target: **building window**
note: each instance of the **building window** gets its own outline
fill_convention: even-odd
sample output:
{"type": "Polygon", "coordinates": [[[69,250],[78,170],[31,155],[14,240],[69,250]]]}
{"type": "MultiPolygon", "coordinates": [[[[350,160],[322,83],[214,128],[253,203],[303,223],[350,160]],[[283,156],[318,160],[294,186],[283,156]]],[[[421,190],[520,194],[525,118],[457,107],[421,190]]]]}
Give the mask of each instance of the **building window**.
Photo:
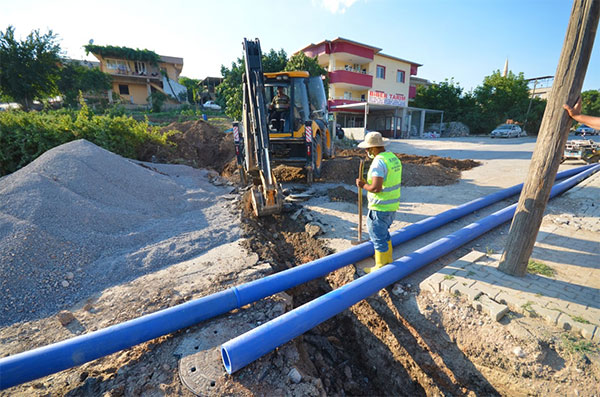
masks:
{"type": "Polygon", "coordinates": [[[128,85],[125,85],[119,84],[119,93],[122,95],[128,95],[130,94],[128,85]]]}
{"type": "Polygon", "coordinates": [[[397,70],[397,82],[400,83],[404,83],[405,81],[405,72],[401,70],[397,70]]]}
{"type": "Polygon", "coordinates": [[[385,79],[385,72],[386,68],[384,66],[378,65],[377,64],[376,74],[376,78],[385,79]]]}
{"type": "Polygon", "coordinates": [[[136,74],[141,75],[146,75],[147,73],[146,66],[145,62],[141,62],[137,61],[135,63],[135,70],[136,74]]]}
{"type": "Polygon", "coordinates": [[[349,100],[353,99],[352,98],[352,93],[350,92],[344,92],[344,99],[349,100]]]}
{"type": "Polygon", "coordinates": [[[115,70],[118,74],[128,74],[129,70],[129,66],[127,62],[121,60],[107,59],[106,58],[106,63],[107,69],[111,70],[115,70]]]}

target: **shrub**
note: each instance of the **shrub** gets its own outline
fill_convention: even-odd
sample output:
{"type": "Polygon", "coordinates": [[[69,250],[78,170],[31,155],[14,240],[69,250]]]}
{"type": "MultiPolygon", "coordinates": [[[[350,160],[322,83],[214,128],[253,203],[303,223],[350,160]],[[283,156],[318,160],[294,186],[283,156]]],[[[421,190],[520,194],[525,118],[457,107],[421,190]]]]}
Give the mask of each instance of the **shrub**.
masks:
{"type": "Polygon", "coordinates": [[[122,116],[113,117],[100,115],[94,115],[84,103],[80,111],[65,111],[33,112],[14,111],[0,112],[0,177],[11,173],[23,167],[38,157],[46,151],[52,148],[76,139],[85,139],[97,145],[122,156],[132,158],[137,158],[140,148],[147,143],[165,145],[165,137],[160,134],[158,127],[151,127],[147,120],[137,121],[130,117],[122,116]]]}

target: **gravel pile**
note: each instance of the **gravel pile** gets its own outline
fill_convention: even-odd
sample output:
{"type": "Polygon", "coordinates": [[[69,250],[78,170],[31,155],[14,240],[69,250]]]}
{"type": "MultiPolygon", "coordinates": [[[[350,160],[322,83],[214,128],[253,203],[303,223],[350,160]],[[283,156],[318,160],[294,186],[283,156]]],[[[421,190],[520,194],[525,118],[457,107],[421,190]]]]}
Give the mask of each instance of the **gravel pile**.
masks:
{"type": "Polygon", "coordinates": [[[230,186],[212,183],[214,176],[207,171],[179,165],[140,164],[114,154],[84,140],[78,140],[52,149],[24,168],[0,179],[0,326],[47,316],[113,285],[126,282],[136,277],[194,257],[221,244],[237,240],[240,236],[238,216],[230,186]]]}

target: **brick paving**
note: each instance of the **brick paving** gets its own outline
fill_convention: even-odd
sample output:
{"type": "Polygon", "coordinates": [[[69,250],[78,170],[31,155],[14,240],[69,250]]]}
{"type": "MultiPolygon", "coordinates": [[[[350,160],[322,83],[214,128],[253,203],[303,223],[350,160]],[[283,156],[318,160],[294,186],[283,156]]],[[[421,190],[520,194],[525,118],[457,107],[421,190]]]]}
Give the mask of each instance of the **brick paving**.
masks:
{"type": "Polygon", "coordinates": [[[488,255],[477,251],[473,251],[457,261],[441,269],[420,283],[421,289],[436,293],[458,293],[467,297],[477,309],[484,311],[497,321],[509,310],[527,315],[535,315],[560,328],[576,332],[586,339],[600,343],[600,171],[596,173],[578,185],[549,202],[531,258],[552,268],[556,273],[553,277],[529,274],[523,277],[513,277],[497,270],[501,254],[488,255]]]}

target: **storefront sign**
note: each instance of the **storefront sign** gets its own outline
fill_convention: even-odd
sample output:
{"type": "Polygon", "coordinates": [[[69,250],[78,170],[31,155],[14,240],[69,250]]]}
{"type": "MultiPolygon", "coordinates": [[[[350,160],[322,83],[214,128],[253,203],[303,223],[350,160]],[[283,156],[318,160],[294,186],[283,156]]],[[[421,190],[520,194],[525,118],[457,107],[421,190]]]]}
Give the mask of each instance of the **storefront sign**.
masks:
{"type": "Polygon", "coordinates": [[[405,94],[388,94],[384,92],[374,91],[368,91],[368,103],[373,104],[391,105],[394,106],[407,107],[407,102],[405,94]]]}

